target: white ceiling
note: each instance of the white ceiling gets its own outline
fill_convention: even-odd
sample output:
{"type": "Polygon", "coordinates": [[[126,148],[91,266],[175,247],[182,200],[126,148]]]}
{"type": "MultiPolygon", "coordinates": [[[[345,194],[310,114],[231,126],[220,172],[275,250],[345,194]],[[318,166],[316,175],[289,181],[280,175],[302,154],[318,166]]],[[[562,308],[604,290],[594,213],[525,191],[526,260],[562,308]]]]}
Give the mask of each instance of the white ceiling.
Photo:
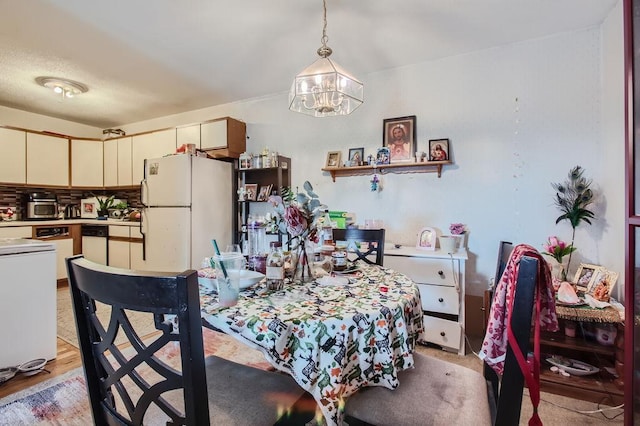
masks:
{"type": "MultiPolygon", "coordinates": [[[[288,91],[293,77],[316,59],[322,31],[322,0],[111,0],[0,0],[0,105],[106,128],[185,111],[288,91]],[[34,78],[45,75],[81,81],[90,91],[69,101],[35,84],[34,78]]],[[[603,21],[619,0],[327,0],[327,33],[334,60],[364,82],[366,100],[366,75],[381,70],[598,25],[603,21]]]]}

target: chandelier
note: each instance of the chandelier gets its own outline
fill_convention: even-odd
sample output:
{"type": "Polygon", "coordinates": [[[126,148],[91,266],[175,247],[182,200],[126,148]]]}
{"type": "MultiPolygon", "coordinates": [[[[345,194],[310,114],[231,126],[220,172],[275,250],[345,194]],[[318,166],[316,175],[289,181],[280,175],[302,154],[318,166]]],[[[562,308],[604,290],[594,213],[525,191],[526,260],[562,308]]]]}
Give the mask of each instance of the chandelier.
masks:
{"type": "Polygon", "coordinates": [[[88,90],[87,86],[81,83],[71,80],[53,77],[38,77],[34,80],[41,86],[48,88],[61,95],[63,99],[68,98],[72,98],[77,95],[82,93],[86,93],[88,90]]]}
{"type": "Polygon", "coordinates": [[[326,16],[326,0],[323,0],[323,28],[321,41],[322,45],[317,51],[320,58],[297,75],[292,84],[289,96],[289,110],[317,117],[321,117],[341,115],[348,115],[363,103],[363,84],[328,57],[332,54],[332,49],[327,46],[328,38],[326,34],[327,21],[326,16]]]}

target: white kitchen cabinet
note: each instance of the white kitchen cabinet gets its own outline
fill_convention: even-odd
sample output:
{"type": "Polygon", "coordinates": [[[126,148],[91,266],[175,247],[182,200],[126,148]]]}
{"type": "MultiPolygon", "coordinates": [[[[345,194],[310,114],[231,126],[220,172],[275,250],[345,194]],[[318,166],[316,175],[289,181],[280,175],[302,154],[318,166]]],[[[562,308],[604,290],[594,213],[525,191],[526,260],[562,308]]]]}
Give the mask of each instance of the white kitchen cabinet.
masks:
{"type": "Polygon", "coordinates": [[[56,279],[67,279],[67,274],[66,263],[65,258],[73,256],[74,246],[72,237],[67,239],[62,239],[48,240],[56,244],[56,279]]]}
{"type": "Polygon", "coordinates": [[[82,252],[85,258],[92,261],[103,265],[107,265],[107,241],[105,237],[89,236],[82,236],[82,252]]]}
{"type": "Polygon", "coordinates": [[[32,226],[18,226],[16,227],[0,227],[0,238],[32,238],[32,226]]]}
{"type": "Polygon", "coordinates": [[[126,269],[130,269],[130,260],[129,241],[119,241],[109,240],[108,244],[109,256],[109,266],[121,268],[126,269]]]}
{"type": "Polygon", "coordinates": [[[117,140],[118,145],[117,154],[117,180],[119,186],[130,186],[135,184],[139,184],[140,181],[134,182],[132,178],[132,137],[125,137],[117,140]]]}
{"type": "Polygon", "coordinates": [[[130,265],[131,269],[136,270],[147,270],[148,268],[144,259],[143,261],[143,247],[142,241],[137,242],[130,242],[130,265]]]}
{"type": "Polygon", "coordinates": [[[103,158],[103,142],[100,140],[71,140],[71,185],[74,187],[100,187],[104,186],[104,182],[103,169],[104,165],[103,158]]]}
{"type": "Polygon", "coordinates": [[[26,137],[27,151],[27,169],[26,180],[27,184],[54,186],[69,186],[69,141],[65,138],[51,136],[31,133],[27,133],[26,137]]]}
{"type": "Polygon", "coordinates": [[[168,154],[175,153],[176,147],[176,128],[164,130],[135,136],[132,137],[132,182],[139,183],[142,181],[144,173],[144,160],[148,158],[157,158],[162,157],[168,154]]]}
{"type": "Polygon", "coordinates": [[[17,183],[22,184],[26,183],[26,133],[22,131],[0,128],[0,151],[2,154],[0,157],[0,182],[5,183],[17,183]]]}
{"type": "Polygon", "coordinates": [[[201,149],[206,151],[212,156],[216,158],[238,158],[241,153],[246,151],[246,123],[228,117],[207,121],[200,125],[201,143],[201,149]]]}
{"type": "Polygon", "coordinates": [[[385,248],[384,266],[393,269],[406,275],[418,285],[420,291],[425,331],[421,337],[422,341],[433,343],[443,347],[457,351],[459,355],[465,355],[465,263],[468,255],[464,249],[452,255],[439,250],[433,251],[420,250],[413,247],[403,247],[399,248],[385,248]]]}
{"type": "Polygon", "coordinates": [[[104,182],[104,187],[113,187],[118,186],[118,139],[111,139],[103,141],[103,160],[104,182]]]}
{"type": "Polygon", "coordinates": [[[194,144],[196,147],[196,149],[200,149],[201,145],[201,124],[196,124],[176,128],[176,147],[180,147],[184,144],[194,144]]]}

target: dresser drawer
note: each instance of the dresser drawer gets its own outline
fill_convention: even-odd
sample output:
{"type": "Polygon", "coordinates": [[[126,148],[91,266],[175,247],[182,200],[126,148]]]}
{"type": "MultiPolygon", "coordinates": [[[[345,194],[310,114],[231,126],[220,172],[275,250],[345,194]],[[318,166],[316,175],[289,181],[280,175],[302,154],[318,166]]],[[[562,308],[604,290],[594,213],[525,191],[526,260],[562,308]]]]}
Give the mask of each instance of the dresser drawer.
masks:
{"type": "Polygon", "coordinates": [[[459,315],[459,295],[455,288],[455,287],[418,284],[420,292],[422,307],[423,311],[428,311],[455,315],[459,315]]]}
{"type": "Polygon", "coordinates": [[[460,351],[462,330],[460,325],[458,322],[450,321],[425,315],[423,316],[424,332],[421,338],[425,341],[460,351]]]}
{"type": "Polygon", "coordinates": [[[444,286],[455,286],[456,275],[459,271],[459,267],[457,259],[452,262],[450,259],[440,259],[398,256],[385,256],[384,263],[385,267],[393,269],[406,275],[417,283],[434,284],[444,286]],[[455,264],[455,272],[453,269],[455,264]]]}

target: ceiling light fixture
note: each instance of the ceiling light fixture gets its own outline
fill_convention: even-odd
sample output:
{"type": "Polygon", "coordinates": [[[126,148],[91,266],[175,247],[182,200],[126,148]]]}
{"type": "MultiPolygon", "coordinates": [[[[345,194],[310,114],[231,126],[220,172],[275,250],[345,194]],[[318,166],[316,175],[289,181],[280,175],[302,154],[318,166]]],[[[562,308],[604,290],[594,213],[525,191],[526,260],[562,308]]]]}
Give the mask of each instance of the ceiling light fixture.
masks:
{"type": "Polygon", "coordinates": [[[330,59],[328,58],[332,53],[332,49],[327,46],[328,38],[326,34],[327,21],[326,16],[326,0],[323,0],[323,20],[324,24],[321,41],[322,45],[317,51],[320,58],[297,75],[294,80],[289,95],[290,110],[318,117],[342,115],[348,115],[363,103],[363,84],[330,59]]]}
{"type": "Polygon", "coordinates": [[[38,77],[34,80],[41,86],[48,88],[61,95],[63,99],[66,98],[72,98],[76,95],[88,92],[88,87],[81,83],[71,80],[53,77],[38,77]]]}

